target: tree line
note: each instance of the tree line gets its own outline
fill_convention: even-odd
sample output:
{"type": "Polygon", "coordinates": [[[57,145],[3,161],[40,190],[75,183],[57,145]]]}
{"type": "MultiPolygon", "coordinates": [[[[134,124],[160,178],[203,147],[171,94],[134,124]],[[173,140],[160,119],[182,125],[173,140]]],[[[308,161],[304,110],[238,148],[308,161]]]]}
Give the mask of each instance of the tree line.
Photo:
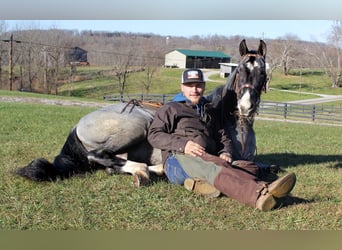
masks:
{"type": "MultiPolygon", "coordinates": [[[[56,29],[42,30],[34,28],[26,29],[7,30],[6,21],[0,21],[0,89],[17,89],[31,91],[39,89],[46,93],[57,93],[58,86],[71,77],[73,73],[72,66],[65,64],[64,53],[71,48],[80,47],[88,52],[88,62],[93,66],[110,66],[112,69],[111,73],[122,93],[125,86],[125,82],[130,73],[135,70],[144,70],[145,74],[144,85],[147,91],[154,75],[158,68],[163,66],[165,54],[175,49],[212,50],[224,52],[232,58],[232,62],[237,62],[241,59],[238,50],[238,45],[242,39],[246,39],[250,47],[254,47],[258,44],[260,39],[251,37],[211,35],[207,36],[178,37],[164,36],[146,33],[111,32],[86,30],[81,31],[56,29]]],[[[330,78],[332,87],[342,87],[341,60],[342,32],[342,21],[334,21],[328,36],[329,43],[325,43],[301,41],[297,36],[290,34],[285,35],[276,39],[266,39],[267,47],[267,62],[269,66],[268,76],[272,79],[272,72],[276,69],[280,69],[284,75],[289,74],[291,69],[306,68],[322,68],[330,78]]]]}

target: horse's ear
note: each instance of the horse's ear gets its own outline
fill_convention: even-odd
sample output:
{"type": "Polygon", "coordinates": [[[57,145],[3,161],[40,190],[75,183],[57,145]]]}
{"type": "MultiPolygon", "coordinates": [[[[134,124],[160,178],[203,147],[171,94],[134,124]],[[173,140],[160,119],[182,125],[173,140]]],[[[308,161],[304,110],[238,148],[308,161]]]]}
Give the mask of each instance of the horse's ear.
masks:
{"type": "Polygon", "coordinates": [[[260,40],[260,42],[258,50],[258,54],[264,57],[266,57],[267,47],[266,48],[266,43],[262,40],[260,40]]]}
{"type": "Polygon", "coordinates": [[[247,54],[248,52],[248,50],[245,39],[244,39],[240,42],[239,49],[240,55],[243,56],[247,54]]]}

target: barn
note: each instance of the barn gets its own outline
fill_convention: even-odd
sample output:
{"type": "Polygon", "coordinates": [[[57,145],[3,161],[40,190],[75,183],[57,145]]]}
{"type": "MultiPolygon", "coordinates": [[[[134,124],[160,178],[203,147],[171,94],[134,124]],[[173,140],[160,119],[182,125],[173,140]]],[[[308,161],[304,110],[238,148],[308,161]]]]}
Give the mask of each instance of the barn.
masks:
{"type": "Polygon", "coordinates": [[[220,68],[219,63],[230,63],[231,57],[219,51],[213,51],[195,50],[181,49],[177,49],[170,52],[165,55],[165,67],[186,68],[213,68],[217,69],[220,68]]]}
{"type": "Polygon", "coordinates": [[[87,51],[79,47],[74,47],[69,49],[65,52],[64,57],[65,64],[78,63],[88,63],[87,56],[87,51]]]}
{"type": "Polygon", "coordinates": [[[225,78],[229,76],[235,69],[238,65],[239,64],[233,63],[219,63],[220,65],[220,76],[221,78],[225,78]]]}

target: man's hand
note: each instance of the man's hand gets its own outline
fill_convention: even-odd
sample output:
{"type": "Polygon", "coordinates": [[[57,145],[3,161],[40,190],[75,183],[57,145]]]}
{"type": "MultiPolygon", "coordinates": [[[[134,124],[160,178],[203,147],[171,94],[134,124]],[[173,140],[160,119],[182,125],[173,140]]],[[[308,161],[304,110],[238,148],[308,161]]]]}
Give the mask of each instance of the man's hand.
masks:
{"type": "Polygon", "coordinates": [[[205,148],[203,147],[199,144],[192,141],[188,141],[185,146],[184,153],[187,154],[194,156],[203,156],[201,155],[205,154],[205,148]]]}
{"type": "Polygon", "coordinates": [[[220,158],[228,162],[228,163],[232,163],[232,156],[228,153],[221,153],[219,156],[220,158]]]}

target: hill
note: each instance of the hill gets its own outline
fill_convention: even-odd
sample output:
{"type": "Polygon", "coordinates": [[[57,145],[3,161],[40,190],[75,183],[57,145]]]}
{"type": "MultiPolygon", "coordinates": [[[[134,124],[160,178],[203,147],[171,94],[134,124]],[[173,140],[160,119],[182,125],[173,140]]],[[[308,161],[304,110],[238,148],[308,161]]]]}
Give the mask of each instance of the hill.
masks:
{"type": "MultiPolygon", "coordinates": [[[[102,77],[105,81],[109,76],[113,79],[118,73],[127,70],[153,69],[157,67],[161,67],[164,63],[164,55],[171,50],[180,48],[187,49],[221,51],[231,56],[233,62],[238,62],[240,58],[238,46],[242,39],[246,39],[250,48],[255,48],[259,43],[259,39],[251,37],[213,35],[209,36],[175,37],[136,33],[114,32],[76,31],[53,29],[49,30],[19,30],[10,34],[5,32],[0,33],[0,38],[5,40],[13,33],[13,45],[12,56],[8,57],[8,47],[3,46],[0,52],[0,89],[24,90],[48,93],[58,93],[58,87],[66,83],[87,81],[102,77]],[[75,67],[65,64],[64,57],[65,51],[76,47],[81,48],[87,52],[87,59],[92,67],[91,74],[77,66],[78,75],[74,74],[75,67]],[[9,69],[8,64],[12,64],[12,73],[9,69]]],[[[297,40],[293,37],[288,36],[281,39],[266,40],[267,46],[267,61],[272,69],[281,68],[287,75],[292,69],[319,68],[323,65],[316,60],[312,52],[321,53],[316,49],[329,46],[321,44],[297,40]],[[286,58],[286,62],[282,59],[286,58]]]]}

